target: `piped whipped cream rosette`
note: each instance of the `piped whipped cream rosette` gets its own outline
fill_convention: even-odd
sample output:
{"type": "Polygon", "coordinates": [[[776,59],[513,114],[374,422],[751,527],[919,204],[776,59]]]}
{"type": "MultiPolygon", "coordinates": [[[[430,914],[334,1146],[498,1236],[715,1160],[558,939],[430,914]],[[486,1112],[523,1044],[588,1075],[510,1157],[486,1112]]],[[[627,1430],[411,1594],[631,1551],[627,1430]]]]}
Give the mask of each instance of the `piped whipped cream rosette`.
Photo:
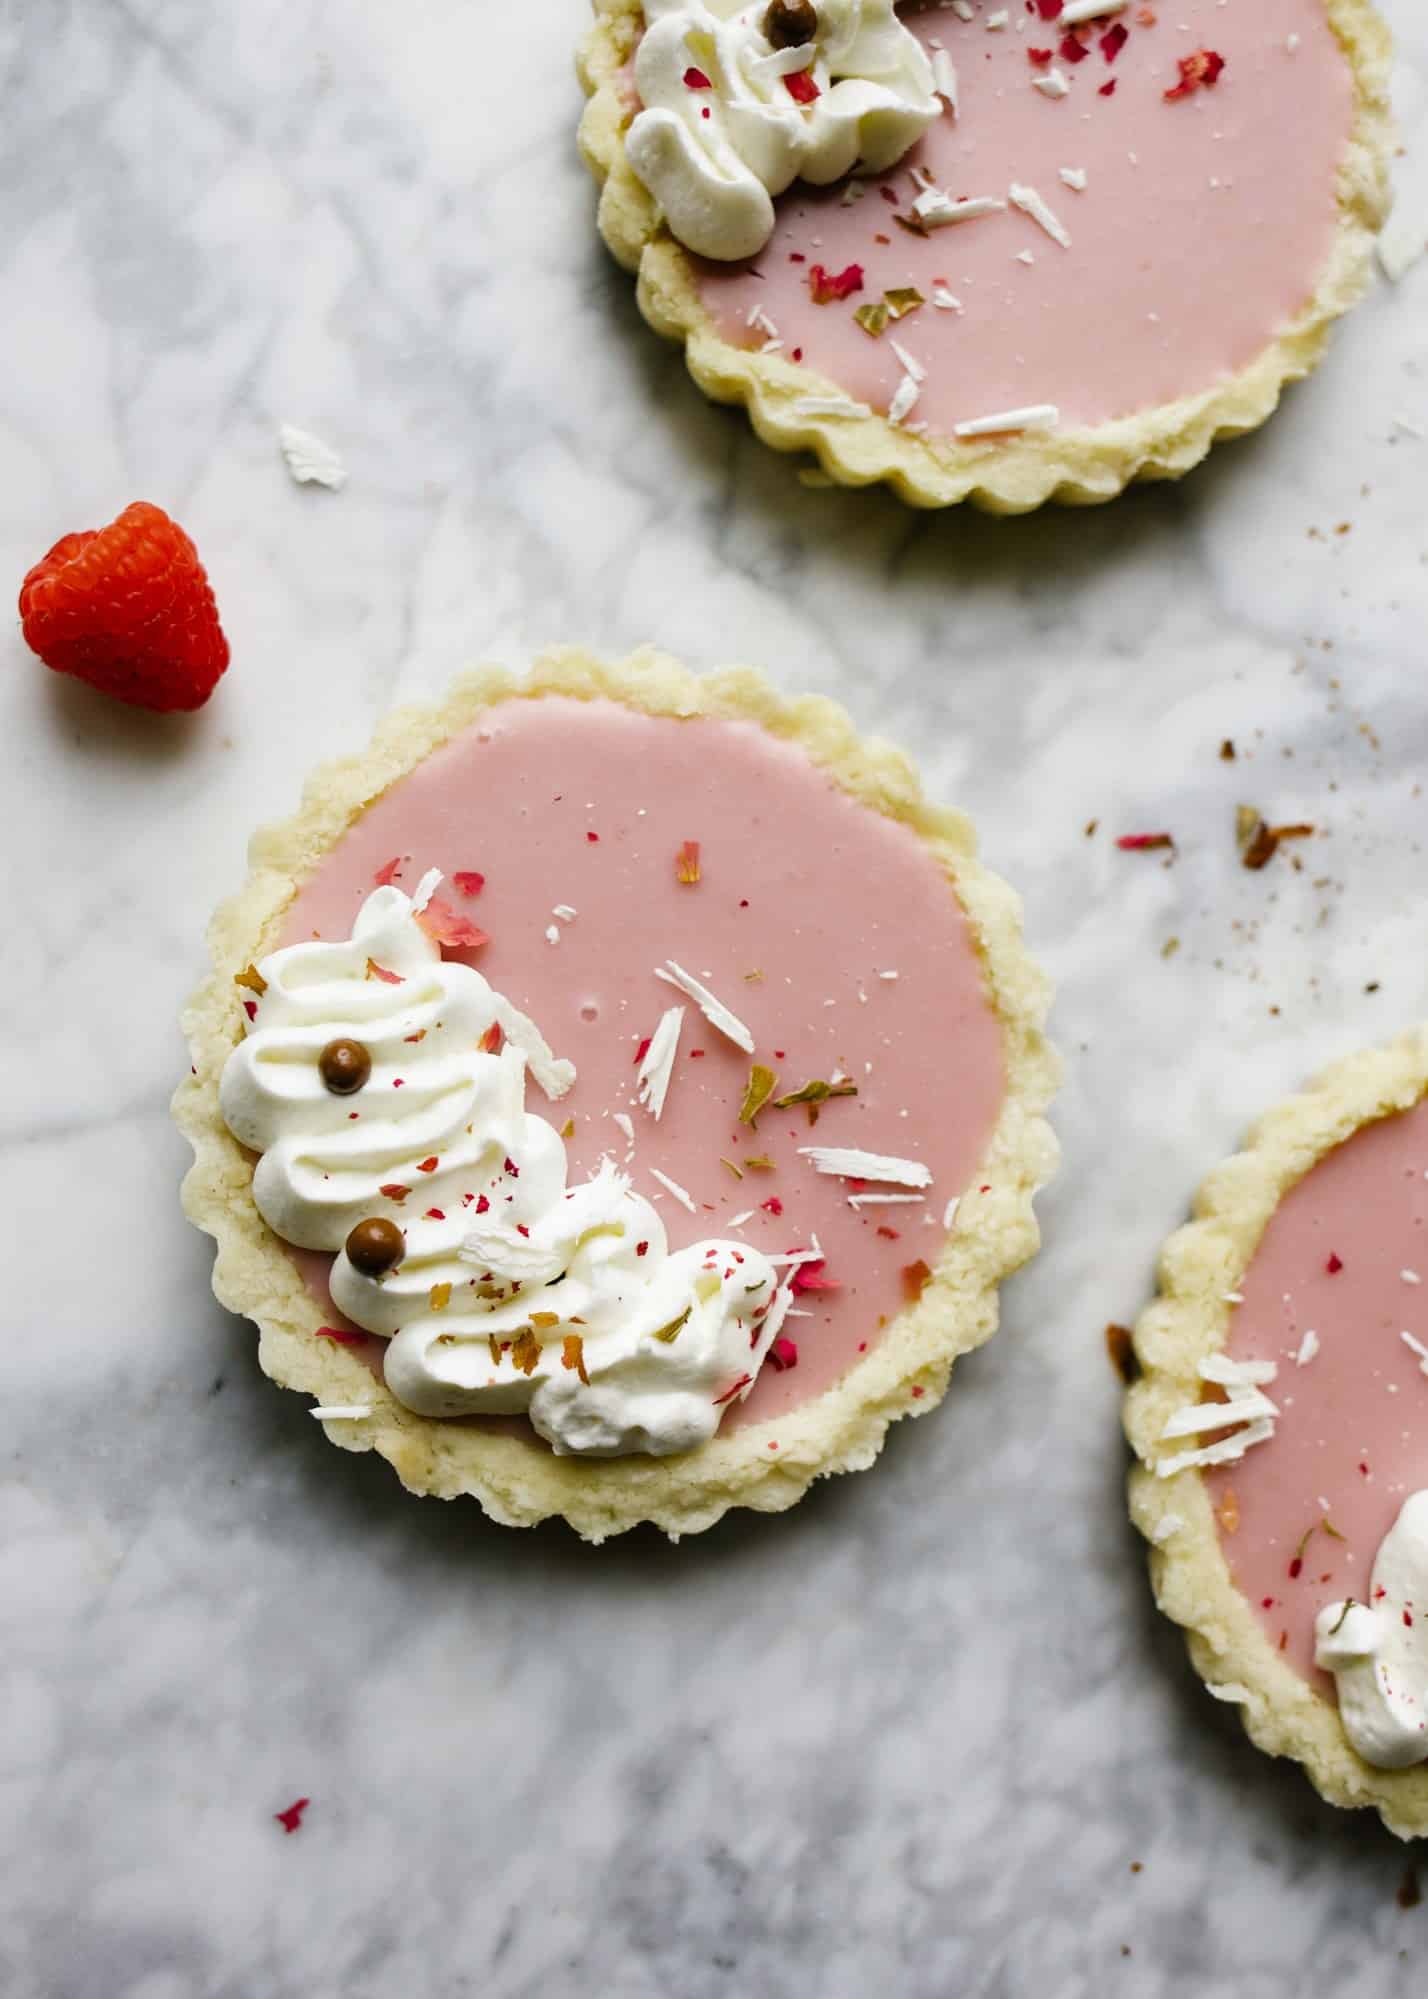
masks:
{"type": "Polygon", "coordinates": [[[261,1364],[278,1382],[308,1394],[331,1442],[384,1454],[414,1491],[474,1495],[495,1518],[519,1525],[557,1514],[595,1540],[645,1520],[687,1534],[739,1504],[770,1510],[794,1503],[819,1475],[870,1465],[892,1420],[934,1407],[957,1357],[995,1330],[998,1282],[1036,1247],[1032,1198],[1056,1156],[1043,1114],[1056,1071],[1041,1034],[1047,989],[1023,951],[1016,898],[979,865],[965,821],[927,805],[907,762],[820,700],[783,701],[747,670],[700,679],[653,653],[612,668],[568,652],[543,660],[526,681],[472,675],[440,709],[393,716],[367,755],[316,774],[296,819],[257,838],[249,888],[215,920],[215,970],[186,1017],[195,1067],[175,1106],[197,1154],[184,1202],[218,1243],[214,1290],[259,1325],[261,1364]]]}
{"type": "Polygon", "coordinates": [[[1353,1057],[1259,1123],[1245,1151],[1214,1172],[1199,1194],[1195,1220],[1165,1246],[1160,1297],[1141,1319],[1134,1342],[1144,1374],[1127,1392],[1127,1429],[1141,1461],[1131,1479],[1132,1514],[1151,1545],[1151,1573],[1160,1608],[1185,1628],[1191,1656],[1212,1694],[1236,1705],[1259,1747],[1299,1759],[1322,1794],[1337,1805],[1372,1805],[1402,1837],[1428,1834],[1428,1255],[1428,1034],[1421,1029],[1388,1048],[1353,1057]]]}
{"type": "Polygon", "coordinates": [[[355,1324],[387,1338],[386,1383],[405,1406],[430,1417],[521,1412],[559,1453],[675,1453],[709,1440],[729,1404],[749,1391],[792,1298],[760,1251],[734,1242],[706,1242],[669,1256],[660,1216],[611,1165],[581,1186],[567,1187],[565,1147],[553,1126],[524,1107],[529,1048],[553,1091],[568,1089],[575,1071],[554,1059],[539,1033],[470,966],[446,963],[403,891],[383,885],[365,901],[348,942],[295,944],[256,966],[254,1018],[223,1072],[220,1104],[232,1134],[258,1154],[252,1198],[273,1232],[299,1247],[337,1253],[330,1280],[333,1299],[355,1324]],[[366,1078],[353,1090],[348,1067],[333,1087],[331,1050],[355,1050],[366,1078]],[[388,1267],[370,1226],[385,1221],[396,1258],[388,1267]]]}
{"type": "Polygon", "coordinates": [[[1174,9],[1047,0],[1028,6],[897,4],[885,0],[594,0],[597,22],[581,54],[588,95],[581,148],[601,188],[599,226],[616,259],[638,275],[641,310],[658,333],[683,342],[692,375],[715,401],[744,403],[765,442],[816,454],[822,471],[849,485],[885,478],[910,502],[938,506],[970,498],[997,511],[1109,499],[1134,478],[1182,475],[1220,438],[1256,427],[1321,356],[1329,327],[1360,295],[1387,200],[1389,45],[1371,0],[1186,0],[1174,9]]]}

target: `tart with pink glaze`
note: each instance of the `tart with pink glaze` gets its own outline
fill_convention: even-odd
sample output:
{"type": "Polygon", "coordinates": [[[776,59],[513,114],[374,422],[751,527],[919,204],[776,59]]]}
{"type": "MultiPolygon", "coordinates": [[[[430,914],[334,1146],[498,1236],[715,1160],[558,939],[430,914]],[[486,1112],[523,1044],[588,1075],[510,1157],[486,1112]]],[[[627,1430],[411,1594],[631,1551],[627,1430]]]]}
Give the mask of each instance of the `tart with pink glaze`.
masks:
{"type": "Polygon", "coordinates": [[[1330,324],[1358,298],[1386,201],[1388,38],[1368,0],[1180,0],[1174,7],[1117,0],[963,0],[900,6],[887,0],[595,0],[597,22],[582,51],[582,152],[601,186],[599,228],[617,260],[638,275],[640,307],[655,330],[684,344],[692,376],[714,400],[745,403],[758,434],[779,449],[813,452],[828,475],[850,485],[886,480],[910,503],[938,507],[968,499],[1000,513],[1111,499],[1133,479],[1180,477],[1218,440],[1256,428],[1321,356],[1330,324]]]}
{"type": "Polygon", "coordinates": [[[1141,1462],[1131,1474],[1132,1517],[1151,1545],[1151,1574],[1160,1609],[1185,1628],[1192,1660],[1214,1695],[1239,1707],[1247,1731],[1261,1749],[1300,1760],[1322,1796],[1340,1806],[1373,1806],[1400,1837],[1428,1836],[1428,1028],[1349,1059],[1260,1121],[1243,1152],[1219,1167],[1199,1190],[1195,1219],[1165,1245],[1158,1298],[1137,1325],[1134,1348],[1144,1374],[1127,1392],[1127,1432],[1141,1462]]]}
{"type": "Polygon", "coordinates": [[[1048,991],[1023,950],[1016,897],[978,863],[967,822],[927,804],[904,757],[856,737],[843,711],[820,699],[784,700],[749,670],[699,678],[654,653],[612,667],[563,651],[518,682],[493,669],[464,679],[441,708],[395,713],[365,755],[317,772],[296,818],[255,838],[250,882],[213,922],[214,970],[185,1015],[194,1067],[175,1104],[197,1158],[184,1186],[187,1213],[217,1239],[216,1295],[260,1326],[259,1361],[277,1382],[312,1395],[332,1441],[385,1456],[412,1491],[472,1496],[508,1525],[560,1515],[594,1541],[649,1519],[675,1535],[706,1527],[735,1504],[771,1512],[793,1504],[818,1475],[870,1465],[892,1420],[938,1402],[955,1359],[995,1330],[998,1285],[1037,1245],[1032,1198],[1055,1161],[1044,1113],[1056,1074],[1042,1031],[1048,991]]]}

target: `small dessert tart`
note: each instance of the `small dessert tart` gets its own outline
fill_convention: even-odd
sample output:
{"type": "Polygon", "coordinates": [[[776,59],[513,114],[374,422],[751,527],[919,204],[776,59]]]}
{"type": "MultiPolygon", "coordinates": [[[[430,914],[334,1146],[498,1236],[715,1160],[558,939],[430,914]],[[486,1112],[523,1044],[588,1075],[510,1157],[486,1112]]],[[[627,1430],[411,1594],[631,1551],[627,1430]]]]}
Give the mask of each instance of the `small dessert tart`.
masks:
{"type": "Polygon", "coordinates": [[[999,513],[1111,499],[1134,479],[1180,477],[1219,439],[1255,429],[1322,354],[1329,325],[1359,296],[1387,196],[1389,38],[1369,0],[1182,0],[1173,8],[1110,0],[967,0],[919,5],[879,0],[594,0],[597,21],[582,50],[582,152],[601,186],[599,228],[617,260],[638,274],[640,307],[655,330],[685,344],[689,372],[714,400],[744,403],[760,436],[779,449],[812,451],[832,478],[855,486],[886,479],[911,504],[939,507],[968,499],[999,513]]]}
{"type": "Polygon", "coordinates": [[[279,1383],[312,1394],[330,1439],[384,1455],[414,1492],[470,1495],[508,1525],[559,1515],[592,1541],[652,1520],[673,1535],[705,1528],[735,1504],[771,1512],[792,1505],[818,1475],[870,1465],[892,1420],[940,1400],[954,1360],[995,1330],[998,1283],[1036,1248],[1033,1196],[1055,1162],[1045,1111],[1056,1067],[1042,1034],[1048,989],[1024,953],[1016,897],[978,863],[966,821],[928,806],[904,757],[856,737],[844,712],[820,699],[785,700],[746,669],[701,678],[650,652],[613,667],[560,651],[519,682],[494,669],[464,679],[441,708],[395,713],[365,756],[319,770],[295,819],[255,837],[250,881],[212,925],[214,970],[185,1015],[194,1067],[175,1104],[197,1158],[184,1186],[187,1213],[216,1239],[215,1293],[259,1324],[261,1365],[279,1383]]]}
{"type": "Polygon", "coordinates": [[[1355,1055],[1261,1121],[1243,1152],[1216,1169],[1198,1193],[1194,1221],[1171,1237],[1162,1256],[1159,1297],[1137,1325],[1134,1349],[1144,1374],[1127,1392],[1127,1432],[1141,1462],[1131,1474],[1132,1518],[1151,1544],[1150,1567],[1159,1608],[1185,1628],[1192,1661],[1215,1697],[1238,1705],[1249,1735],[1262,1750],[1298,1759],[1323,1797],[1340,1806],[1373,1806],[1400,1837],[1428,1836],[1428,1027],[1382,1050],[1355,1055]]]}

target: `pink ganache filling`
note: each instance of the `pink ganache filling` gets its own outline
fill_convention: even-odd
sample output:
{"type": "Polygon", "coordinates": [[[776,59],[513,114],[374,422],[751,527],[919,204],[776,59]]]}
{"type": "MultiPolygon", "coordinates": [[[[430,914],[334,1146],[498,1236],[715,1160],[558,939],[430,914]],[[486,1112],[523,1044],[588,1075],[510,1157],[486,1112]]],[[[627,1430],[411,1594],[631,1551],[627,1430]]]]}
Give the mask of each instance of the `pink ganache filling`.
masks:
{"type": "Polygon", "coordinates": [[[1221,1524],[1221,1544],[1237,1587],[1252,1602],[1267,1637],[1300,1674],[1333,1698],[1333,1681],[1314,1668],[1314,1620],[1321,1607],[1351,1595],[1367,1601],[1376,1552],[1409,1495],[1428,1486],[1428,1381],[1404,1332],[1428,1348],[1428,1101],[1362,1129],[1328,1155],[1285,1197],[1268,1225],[1239,1291],[1244,1301],[1234,1309],[1227,1351],[1233,1358],[1275,1361],[1279,1376],[1265,1391],[1281,1408],[1273,1438],[1207,1478],[1221,1524]],[[1318,1349],[1301,1367],[1296,1360],[1312,1330],[1318,1349]]]}
{"type": "MultiPolygon", "coordinates": [[[[536,1020],[554,1050],[577,1065],[576,1086],[554,1106],[531,1083],[527,1103],[559,1128],[569,1116],[571,1180],[593,1173],[607,1152],[658,1207],[673,1247],[728,1233],[775,1253],[820,1242],[828,1288],[806,1290],[783,1331],[797,1348],[796,1363],[766,1366],[747,1402],[725,1416],[723,1431],[790,1412],[844,1376],[904,1305],[907,1267],[937,1261],[946,1206],[977,1174],[1005,1094],[1002,1038],[970,927],[943,871],[913,831],[853,801],[799,752],[751,724],[647,717],[607,702],[548,697],[501,704],[367,809],[299,891],[278,941],[344,936],[376,878],[396,859],[395,884],[412,892],[427,868],[485,876],[477,896],[442,890],[490,936],[480,950],[456,953],[536,1020]],[[690,1004],[661,1120],[637,1104],[637,1052],[679,994],[652,975],[671,958],[699,979],[753,1031],[758,1059],[779,1073],[779,1095],[845,1074],[859,1094],[825,1103],[814,1127],[805,1108],[762,1111],[755,1130],[738,1121],[751,1063],[690,1004]],[[850,1206],[857,1185],[818,1174],[798,1148],[812,1144],[855,1147],[922,1161],[934,1175],[930,1191],[910,1204],[850,1206]],[[677,862],[686,842],[698,843],[699,881],[680,882],[677,862]],[[650,1176],[655,1166],[692,1195],[691,1215],[650,1176]],[[615,1115],[633,1122],[632,1148],[615,1115]]],[[[333,1328],[350,1332],[326,1295],[328,1258],[295,1253],[333,1328]]],[[[366,1356],[379,1368],[384,1342],[363,1340],[366,1356]]]]}
{"type": "Polygon", "coordinates": [[[1250,364],[1307,303],[1325,266],[1335,226],[1337,178],[1355,116],[1353,76],[1319,0],[1176,0],[1063,30],[1045,5],[1021,2],[1002,31],[988,31],[989,3],[969,22],[942,6],[904,13],[930,52],[943,47],[957,70],[960,111],[945,115],[899,166],[846,206],[844,185],[823,193],[798,184],[779,200],[776,234],[750,266],[699,265],[699,290],[721,333],[739,347],[762,347],[769,339],[856,398],[885,413],[905,373],[890,340],[896,339],[928,373],[909,420],[946,435],[957,423],[1030,405],[1055,404],[1062,427],[1102,423],[1209,389],[1250,364]],[[1008,197],[1012,183],[1036,189],[1072,239],[1067,249],[1017,207],[916,235],[901,227],[918,192],[911,170],[920,169],[952,197],[1008,197]],[[928,301],[873,339],[854,321],[855,310],[909,286],[928,301]],[[1180,61],[1205,49],[1224,59],[1215,81],[1166,99],[1181,83],[1180,61]],[[835,276],[859,266],[861,288],[821,305],[812,301],[813,266],[835,276]],[[1062,73],[1070,93],[1048,98],[1035,82],[1062,73]],[[1078,192],[1060,178],[1063,167],[1087,182],[1078,192]],[[958,301],[960,310],[931,303],[939,290],[958,301]]]}

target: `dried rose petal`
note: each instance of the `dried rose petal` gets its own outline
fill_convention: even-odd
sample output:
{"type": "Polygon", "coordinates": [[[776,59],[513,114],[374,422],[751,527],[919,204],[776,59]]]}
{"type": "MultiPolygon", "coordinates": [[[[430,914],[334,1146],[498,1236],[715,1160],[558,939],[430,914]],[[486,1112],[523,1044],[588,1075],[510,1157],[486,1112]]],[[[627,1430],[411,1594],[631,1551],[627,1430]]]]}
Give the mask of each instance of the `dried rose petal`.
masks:
{"type": "Polygon", "coordinates": [[[283,1826],[285,1834],[290,1835],[298,1830],[302,1822],[304,1812],[312,1801],[306,1797],[300,1797],[287,1807],[273,1815],[276,1821],[283,1826]]]}
{"type": "Polygon", "coordinates": [[[454,886],[462,896],[470,898],[480,894],[485,884],[485,878],[482,873],[475,871],[457,871],[452,874],[451,879],[454,886]]]}
{"type": "Polygon", "coordinates": [[[438,945],[451,949],[476,950],[490,941],[488,935],[441,897],[433,896],[424,909],[417,914],[417,922],[438,945]]]}

